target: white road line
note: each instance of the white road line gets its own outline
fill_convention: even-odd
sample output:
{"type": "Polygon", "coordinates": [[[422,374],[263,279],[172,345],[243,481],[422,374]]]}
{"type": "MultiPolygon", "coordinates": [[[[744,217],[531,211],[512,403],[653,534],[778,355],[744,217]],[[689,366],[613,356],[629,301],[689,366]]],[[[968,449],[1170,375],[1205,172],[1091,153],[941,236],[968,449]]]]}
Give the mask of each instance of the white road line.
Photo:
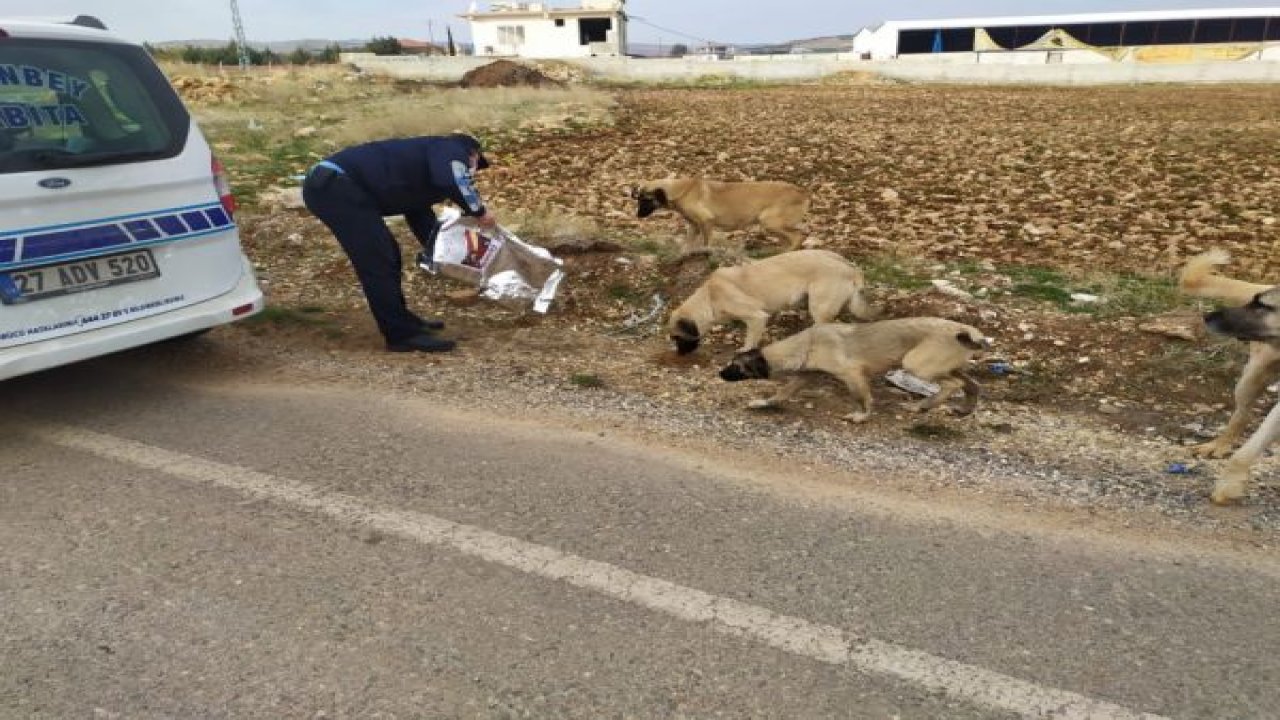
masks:
{"type": "Polygon", "coordinates": [[[232,489],[251,496],[320,513],[347,523],[358,524],[426,544],[441,546],[539,577],[559,581],[692,622],[705,623],[719,631],[757,641],[792,654],[877,675],[888,676],[985,707],[1016,713],[1024,717],[1060,720],[1163,720],[1162,716],[1141,713],[1113,704],[873,639],[850,638],[840,628],[818,624],[620,568],[422,513],[376,508],[352,497],[228,464],[211,461],[88,430],[57,424],[34,424],[27,429],[47,442],[191,481],[232,489]]]}

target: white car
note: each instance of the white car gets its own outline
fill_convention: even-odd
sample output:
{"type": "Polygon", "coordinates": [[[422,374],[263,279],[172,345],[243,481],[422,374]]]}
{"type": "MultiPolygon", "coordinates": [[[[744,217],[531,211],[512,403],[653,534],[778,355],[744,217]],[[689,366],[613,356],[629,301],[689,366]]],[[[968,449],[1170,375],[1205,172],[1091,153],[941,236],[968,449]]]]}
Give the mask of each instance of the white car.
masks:
{"type": "Polygon", "coordinates": [[[96,18],[81,16],[69,21],[0,20],[0,380],[174,337],[187,336],[260,312],[264,298],[241,245],[234,217],[234,202],[223,170],[182,101],[142,45],[111,35],[96,18]]]}

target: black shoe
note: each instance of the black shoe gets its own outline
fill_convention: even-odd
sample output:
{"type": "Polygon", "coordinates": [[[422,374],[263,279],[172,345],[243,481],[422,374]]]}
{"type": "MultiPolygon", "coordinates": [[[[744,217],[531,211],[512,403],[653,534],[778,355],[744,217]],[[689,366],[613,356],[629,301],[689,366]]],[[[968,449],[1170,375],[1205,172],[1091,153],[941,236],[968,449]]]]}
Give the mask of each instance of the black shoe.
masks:
{"type": "Polygon", "coordinates": [[[422,331],[437,331],[445,328],[445,321],[438,319],[424,319],[413,314],[413,318],[417,323],[422,331]]]}
{"type": "Polygon", "coordinates": [[[398,342],[388,342],[385,349],[390,352],[447,352],[453,350],[457,344],[452,340],[438,338],[424,334],[419,334],[398,342]]]}

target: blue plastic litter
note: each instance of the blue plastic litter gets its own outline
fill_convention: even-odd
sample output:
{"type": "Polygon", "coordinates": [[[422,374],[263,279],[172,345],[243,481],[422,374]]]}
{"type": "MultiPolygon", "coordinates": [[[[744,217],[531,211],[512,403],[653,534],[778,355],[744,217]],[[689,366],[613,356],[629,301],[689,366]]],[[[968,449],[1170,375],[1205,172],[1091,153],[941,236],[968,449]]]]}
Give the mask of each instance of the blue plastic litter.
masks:
{"type": "Polygon", "coordinates": [[[1166,469],[1166,473],[1171,474],[1194,474],[1194,468],[1184,463],[1174,462],[1169,465],[1166,469]]]}
{"type": "Polygon", "coordinates": [[[992,374],[999,375],[1007,375],[1012,371],[1012,367],[1008,363],[1000,362],[994,362],[989,365],[989,369],[992,374]]]}

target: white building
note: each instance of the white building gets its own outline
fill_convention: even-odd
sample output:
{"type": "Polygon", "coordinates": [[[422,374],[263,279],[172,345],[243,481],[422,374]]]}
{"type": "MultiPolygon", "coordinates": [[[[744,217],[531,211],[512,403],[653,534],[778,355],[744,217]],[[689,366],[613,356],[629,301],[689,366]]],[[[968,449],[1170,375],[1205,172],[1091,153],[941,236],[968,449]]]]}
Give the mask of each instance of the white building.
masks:
{"type": "Polygon", "coordinates": [[[557,8],[538,2],[488,2],[488,11],[478,11],[476,1],[462,17],[469,20],[475,55],[504,56],[535,58],[564,58],[625,55],[627,46],[625,0],[582,0],[577,8],[557,8]]]}
{"type": "Polygon", "coordinates": [[[1075,51],[1105,60],[1156,61],[1263,58],[1276,55],[1268,50],[1280,44],[1280,7],[1261,8],[1172,10],[930,20],[888,21],[876,28],[865,28],[854,37],[853,52],[874,60],[957,53],[982,54],[1010,54],[1022,51],[1053,52],[1059,57],[1075,51]]]}

